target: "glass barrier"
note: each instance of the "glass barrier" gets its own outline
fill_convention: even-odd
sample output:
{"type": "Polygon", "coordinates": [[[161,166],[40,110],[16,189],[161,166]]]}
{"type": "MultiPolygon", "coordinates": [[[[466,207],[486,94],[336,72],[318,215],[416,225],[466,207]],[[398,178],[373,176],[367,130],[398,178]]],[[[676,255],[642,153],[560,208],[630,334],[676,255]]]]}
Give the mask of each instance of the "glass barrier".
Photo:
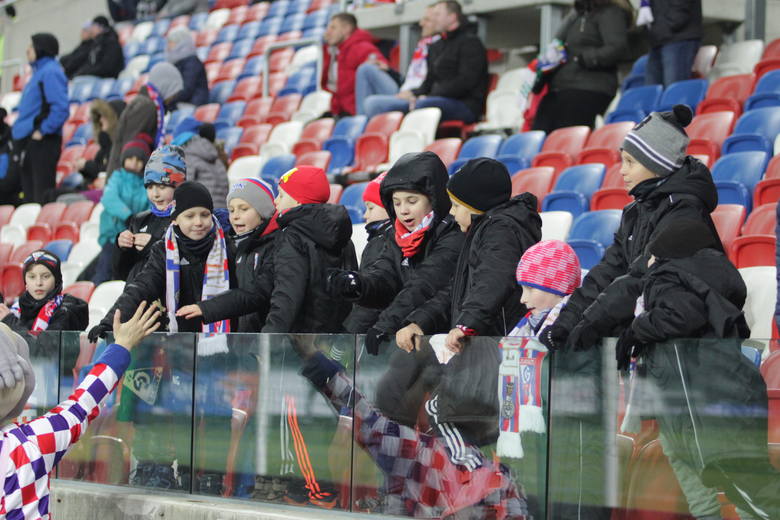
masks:
{"type": "MultiPolygon", "coordinates": [[[[133,351],[130,368],[96,420],[57,468],[60,478],[355,512],[418,518],[600,518],[618,520],[698,517],[737,518],[780,518],[780,360],[774,342],[753,340],[678,340],[648,347],[627,371],[617,371],[615,339],[583,352],[548,352],[537,341],[520,338],[469,338],[458,355],[446,350],[443,336],[421,338],[416,350],[406,352],[393,343],[383,344],[377,356],[366,353],[363,337],[350,335],[154,334],[133,351]]],[[[90,345],[82,333],[47,333],[28,338],[38,384],[24,417],[39,415],[71,393],[98,358],[104,344],[90,345]]]]}

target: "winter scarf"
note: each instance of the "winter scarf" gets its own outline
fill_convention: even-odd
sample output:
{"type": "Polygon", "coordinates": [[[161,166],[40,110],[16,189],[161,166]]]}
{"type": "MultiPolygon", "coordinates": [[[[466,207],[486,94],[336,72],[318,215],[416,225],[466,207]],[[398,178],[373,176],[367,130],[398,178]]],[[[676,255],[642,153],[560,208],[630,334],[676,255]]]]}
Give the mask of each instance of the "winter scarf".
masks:
{"type": "Polygon", "coordinates": [[[395,222],[395,236],[396,242],[402,251],[404,258],[410,258],[416,255],[419,251],[423,243],[426,233],[430,227],[434,217],[434,211],[432,211],[424,217],[419,225],[413,231],[408,231],[397,218],[395,222]]]}
{"type": "Polygon", "coordinates": [[[172,203],[167,206],[164,210],[160,210],[156,208],[155,204],[150,202],[150,210],[152,214],[158,217],[170,217],[172,211],[174,207],[172,203]]]}
{"type": "Polygon", "coordinates": [[[157,112],[157,127],[153,143],[152,150],[157,149],[160,145],[165,132],[163,132],[165,117],[165,104],[164,99],[158,89],[151,83],[146,83],[147,91],[150,98],[155,105],[157,112]]]}
{"type": "Polygon", "coordinates": [[[61,287],[54,289],[47,297],[42,300],[35,300],[27,291],[10,307],[10,312],[16,317],[21,319],[22,315],[22,304],[27,309],[32,309],[33,313],[38,308],[38,313],[30,330],[31,333],[36,334],[47,330],[51,319],[53,315],[60,306],[64,297],[61,293],[61,287]]]}

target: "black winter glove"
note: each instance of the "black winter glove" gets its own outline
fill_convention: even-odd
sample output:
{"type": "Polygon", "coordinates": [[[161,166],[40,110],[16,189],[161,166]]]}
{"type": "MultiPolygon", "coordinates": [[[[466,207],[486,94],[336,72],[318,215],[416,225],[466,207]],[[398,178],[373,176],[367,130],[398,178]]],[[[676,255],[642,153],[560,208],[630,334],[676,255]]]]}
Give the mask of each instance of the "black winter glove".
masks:
{"type": "Polygon", "coordinates": [[[360,297],[361,291],[361,281],[358,273],[354,271],[348,271],[336,269],[327,269],[326,288],[327,292],[332,296],[336,298],[344,298],[348,300],[356,300],[360,297]]]}
{"type": "Polygon", "coordinates": [[[595,346],[601,337],[590,322],[582,321],[576,325],[569,335],[566,343],[567,349],[578,351],[588,350],[595,346]]]}
{"type": "Polygon", "coordinates": [[[88,335],[88,339],[90,343],[97,343],[98,339],[106,337],[107,333],[111,331],[111,327],[103,324],[100,324],[95,326],[89,331],[88,335]]]}
{"type": "Polygon", "coordinates": [[[375,356],[379,354],[379,348],[381,343],[388,341],[389,337],[387,333],[384,332],[372,327],[366,331],[365,338],[365,346],[368,353],[375,356]]]}
{"type": "Polygon", "coordinates": [[[629,326],[622,332],[617,341],[616,348],[616,358],[618,370],[628,370],[630,366],[631,358],[640,355],[644,350],[644,345],[638,341],[631,327],[629,326]]]}
{"type": "Polygon", "coordinates": [[[344,369],[342,365],[337,362],[330,359],[321,352],[317,352],[305,361],[301,370],[301,374],[309,380],[315,387],[319,388],[325,385],[335,374],[344,369]]]}
{"type": "Polygon", "coordinates": [[[569,332],[562,326],[553,324],[543,329],[538,336],[539,341],[551,351],[561,350],[565,345],[569,332]]]}

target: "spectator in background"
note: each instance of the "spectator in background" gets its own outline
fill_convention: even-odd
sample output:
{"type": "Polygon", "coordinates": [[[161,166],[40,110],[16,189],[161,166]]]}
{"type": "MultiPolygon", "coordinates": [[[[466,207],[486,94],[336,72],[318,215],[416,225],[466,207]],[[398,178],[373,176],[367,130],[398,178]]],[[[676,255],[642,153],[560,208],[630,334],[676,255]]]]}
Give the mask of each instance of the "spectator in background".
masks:
{"type": "Polygon", "coordinates": [[[92,45],[92,32],[91,34],[92,21],[86,21],[82,27],[80,33],[80,44],[70,53],[60,57],[60,62],[68,78],[72,78],[77,70],[86,62],[92,45]]]}
{"type": "Polygon", "coordinates": [[[214,208],[227,208],[226,199],[229,187],[226,168],[225,164],[221,161],[219,151],[214,142],[215,136],[214,126],[208,123],[202,123],[191,116],[182,120],[175,129],[172,144],[183,148],[185,155],[186,169],[189,180],[200,182],[208,189],[212,196],[214,208]]]}
{"type": "MultiPolygon", "coordinates": [[[[486,50],[480,39],[465,26],[461,6],[456,0],[443,0],[433,4],[429,12],[432,34],[441,34],[441,39],[430,45],[427,58],[427,72],[424,82],[416,88],[399,92],[398,96],[407,103],[406,110],[412,110],[416,108],[437,107],[442,111],[442,120],[457,120],[472,123],[480,119],[487,90],[488,75],[486,50]]],[[[383,107],[370,104],[366,112],[371,115],[399,108],[395,101],[391,100],[393,104],[383,107]]]]}
{"type": "Polygon", "coordinates": [[[614,96],[618,86],[617,65],[627,46],[627,36],[632,14],[631,5],[625,0],[578,0],[556,34],[556,38],[565,45],[567,60],[556,69],[544,76],[548,81],[549,91],[540,102],[532,129],[550,132],[559,128],[576,125],[594,126],[596,115],[603,114],[614,96]]]}
{"type": "Polygon", "coordinates": [[[183,78],[183,89],[176,98],[177,103],[187,103],[198,106],[208,103],[209,97],[208,81],[204,65],[197,56],[195,42],[191,32],[186,27],[180,27],[172,30],[167,36],[166,60],[176,66],[183,78]]]}
{"type": "Polygon", "coordinates": [[[94,18],[90,28],[92,42],[84,63],[74,72],[73,76],[93,76],[103,78],[116,78],[124,67],[124,54],[116,31],[110,26],[107,18],[101,15],[94,18]]]}
{"type": "Polygon", "coordinates": [[[27,57],[33,69],[33,75],[25,87],[18,108],[18,116],[12,128],[12,135],[14,142],[14,152],[21,163],[21,179],[25,202],[44,202],[44,194],[55,187],[56,165],[60,155],[62,140],[62,127],[69,115],[67,79],[62,68],[56,59],[60,47],[55,36],[49,33],[36,33],[31,38],[32,42],[27,51],[27,57]]]}
{"type": "Polygon", "coordinates": [[[90,160],[78,159],[79,172],[83,175],[85,183],[92,183],[101,172],[105,172],[112,144],[116,136],[118,120],[126,105],[123,100],[115,100],[107,101],[96,99],[91,102],[90,109],[90,117],[93,128],[93,135],[100,147],[94,158],[90,160]]]}
{"type": "Polygon", "coordinates": [[[159,18],[168,17],[173,17],[187,14],[191,14],[195,12],[205,11],[209,11],[209,4],[208,0],[167,0],[164,6],[158,11],[157,15],[159,18]]]}
{"type": "Polygon", "coordinates": [[[385,58],[374,44],[370,33],[357,27],[357,21],[353,14],[346,13],[337,13],[331,19],[324,34],[323,69],[321,84],[324,89],[333,93],[331,104],[331,113],[336,116],[356,114],[355,83],[358,67],[368,60],[387,66],[385,58]]]}
{"type": "Polygon", "coordinates": [[[693,63],[701,43],[702,33],[702,9],[701,0],[650,0],[652,17],[647,30],[651,47],[645,72],[645,81],[647,85],[661,84],[665,87],[675,82],[690,79],[693,63]]]}
{"type": "Polygon", "coordinates": [[[366,114],[370,118],[378,113],[394,110],[391,106],[395,103],[404,112],[408,107],[408,102],[403,93],[419,87],[426,78],[428,46],[439,39],[439,35],[434,34],[430,16],[432,6],[428,6],[419,23],[421,30],[421,35],[408,68],[404,83],[399,87],[394,76],[394,72],[385,64],[381,62],[366,62],[358,68],[355,87],[356,99],[356,109],[358,114],[366,114]]]}

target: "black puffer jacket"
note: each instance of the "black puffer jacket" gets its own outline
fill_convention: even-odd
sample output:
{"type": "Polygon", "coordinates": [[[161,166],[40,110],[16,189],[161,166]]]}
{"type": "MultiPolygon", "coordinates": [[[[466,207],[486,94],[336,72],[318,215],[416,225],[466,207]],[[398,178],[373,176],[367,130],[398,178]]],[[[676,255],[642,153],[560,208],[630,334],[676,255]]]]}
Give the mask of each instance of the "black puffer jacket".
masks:
{"type": "Polygon", "coordinates": [[[119,252],[115,259],[114,273],[117,278],[132,282],[136,275],[143,269],[144,265],[150,254],[152,248],[156,242],[164,237],[165,233],[171,222],[170,217],[158,217],[148,210],[131,216],[127,221],[126,226],[128,230],[135,234],[140,233],[148,233],[152,236],[146,246],[140,252],[135,248],[122,248],[117,245],[119,252]]]}
{"type": "Polygon", "coordinates": [[[474,121],[479,120],[482,114],[488,83],[487,53],[482,41],[467,27],[462,25],[453,31],[447,33],[439,40],[429,46],[427,60],[427,74],[422,85],[412,91],[416,95],[439,96],[456,99],[467,105],[474,116],[474,121]]]}
{"type": "Polygon", "coordinates": [[[702,9],[701,0],[652,0],[651,5],[654,20],[649,29],[650,47],[657,47],[668,43],[692,39],[701,39],[703,31],[702,24],[702,9]]]}
{"type": "MultiPolygon", "coordinates": [[[[612,245],[608,248],[602,261],[590,271],[583,281],[582,286],[576,290],[556,321],[556,326],[560,325],[570,331],[579,321],[586,308],[617,278],[628,273],[630,264],[645,254],[645,248],[657,231],[682,219],[702,220],[711,228],[714,236],[718,236],[710,215],[717,205],[718,196],[710,171],[698,159],[688,156],[682,167],[667,177],[643,181],[630,192],[636,200],[624,208],[621,222],[612,245]]],[[[646,258],[636,263],[640,275],[647,262],[646,258]]]]}
{"type": "MultiPolygon", "coordinates": [[[[361,258],[360,266],[363,267],[370,265],[379,258],[384,244],[385,236],[389,233],[393,232],[392,220],[384,220],[370,223],[365,226],[368,233],[368,241],[362,253],[361,258]]],[[[372,327],[378,318],[382,310],[381,308],[372,308],[366,307],[356,304],[347,318],[344,323],[346,331],[353,334],[362,334],[372,327]]]]}
{"type": "MultiPolygon", "coordinates": [[[[47,331],[84,331],[89,323],[89,314],[87,302],[73,296],[65,294],[61,303],[50,319],[47,331]]],[[[1,321],[18,332],[23,333],[30,330],[40,310],[47,300],[42,300],[33,305],[28,306],[24,304],[24,300],[32,300],[31,295],[25,298],[26,292],[20,299],[21,316],[18,318],[12,314],[8,315],[1,321]]]]}
{"type": "Polygon", "coordinates": [[[199,304],[202,312],[204,321],[208,323],[227,318],[237,318],[238,327],[234,332],[260,332],[265,322],[268,310],[270,287],[263,290],[259,289],[260,283],[265,275],[273,272],[273,252],[275,240],[279,233],[274,225],[274,230],[265,235],[265,231],[269,223],[267,222],[248,236],[238,240],[234,233],[231,233],[229,245],[233,253],[235,267],[233,271],[237,288],[199,304]],[[244,309],[249,309],[244,314],[240,311],[244,309]]]}
{"type": "Polygon", "coordinates": [[[361,296],[358,303],[369,307],[384,308],[374,326],[383,333],[393,334],[403,326],[411,312],[430,299],[440,290],[448,285],[455,270],[458,255],[465,237],[449,212],[451,204],[445,188],[448,178],[446,168],[437,155],[431,152],[404,154],[388,172],[380,188],[380,196],[392,223],[396,218],[392,197],[393,192],[400,190],[416,191],[425,194],[431,201],[434,213],[434,220],[426,233],[420,252],[408,259],[404,258],[392,231],[386,235],[381,253],[374,263],[360,270],[361,296]]]}
{"type": "Polygon", "coordinates": [[[70,79],[72,79],[75,73],[87,60],[93,44],[92,38],[86,40],[82,40],[76,48],[70,53],[60,57],[60,63],[66,75],[70,79]]]}
{"type": "Polygon", "coordinates": [[[103,78],[116,78],[124,67],[124,55],[116,32],[111,28],[109,28],[94,38],[85,62],[73,75],[76,76],[86,75],[95,76],[103,78]]]}
{"type": "Polygon", "coordinates": [[[427,335],[446,331],[457,325],[462,325],[476,331],[478,335],[506,336],[526,312],[520,301],[522,290],[516,282],[515,275],[517,264],[524,251],[541,239],[541,220],[537,211],[537,198],[531,194],[524,193],[482,215],[474,216],[458,260],[454,276],[450,285],[441,291],[431,300],[410,315],[408,321],[419,325],[427,335]]]}

